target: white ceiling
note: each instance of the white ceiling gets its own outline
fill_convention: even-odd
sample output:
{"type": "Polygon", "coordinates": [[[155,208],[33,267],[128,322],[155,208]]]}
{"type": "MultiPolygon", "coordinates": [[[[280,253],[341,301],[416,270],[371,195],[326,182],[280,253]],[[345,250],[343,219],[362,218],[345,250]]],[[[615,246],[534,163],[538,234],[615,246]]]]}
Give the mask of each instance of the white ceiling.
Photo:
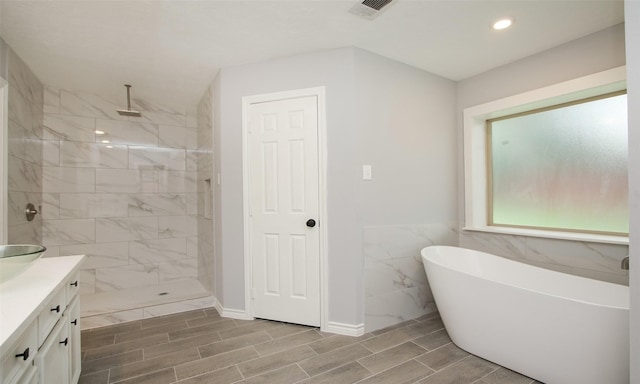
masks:
{"type": "Polygon", "coordinates": [[[347,12],[358,0],[253,0],[199,0],[131,0],[127,1],[105,0],[0,0],[0,34],[46,85],[124,98],[124,83],[132,83],[132,95],[160,102],[191,106],[196,104],[220,68],[262,61],[301,53],[348,46],[359,47],[453,80],[460,80],[623,22],[623,1],[580,1],[474,0],[468,1],[396,0],[373,21],[365,20],[347,12]],[[490,29],[492,20],[504,15],[515,17],[516,23],[508,30],[497,32],[490,29]]]}

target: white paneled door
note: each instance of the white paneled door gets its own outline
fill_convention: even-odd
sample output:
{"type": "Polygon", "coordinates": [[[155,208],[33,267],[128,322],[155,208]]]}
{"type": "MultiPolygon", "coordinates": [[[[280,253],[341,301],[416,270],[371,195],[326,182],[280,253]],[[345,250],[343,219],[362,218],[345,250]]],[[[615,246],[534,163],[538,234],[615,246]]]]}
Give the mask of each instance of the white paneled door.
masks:
{"type": "Polygon", "coordinates": [[[320,277],[319,194],[318,99],[316,95],[296,98],[250,104],[248,112],[249,196],[250,241],[252,264],[252,292],[254,317],[315,326],[320,326],[320,277]]]}

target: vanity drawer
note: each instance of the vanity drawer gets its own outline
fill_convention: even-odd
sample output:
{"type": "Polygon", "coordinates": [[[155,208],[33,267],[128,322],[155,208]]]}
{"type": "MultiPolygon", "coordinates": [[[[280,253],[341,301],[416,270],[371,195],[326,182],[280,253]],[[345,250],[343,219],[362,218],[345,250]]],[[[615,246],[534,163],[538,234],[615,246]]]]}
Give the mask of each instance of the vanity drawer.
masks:
{"type": "Polygon", "coordinates": [[[42,346],[51,331],[61,317],[67,305],[66,294],[67,290],[64,286],[43,309],[38,317],[38,347],[42,346]]]}
{"type": "Polygon", "coordinates": [[[25,332],[21,338],[9,349],[2,362],[2,377],[0,378],[0,382],[9,384],[10,383],[14,383],[28,368],[32,366],[32,362],[38,349],[37,338],[37,328],[35,320],[25,332]]]}
{"type": "Polygon", "coordinates": [[[66,287],[67,291],[67,304],[69,304],[78,294],[80,290],[80,282],[79,271],[77,271],[68,278],[67,281],[66,287]]]}

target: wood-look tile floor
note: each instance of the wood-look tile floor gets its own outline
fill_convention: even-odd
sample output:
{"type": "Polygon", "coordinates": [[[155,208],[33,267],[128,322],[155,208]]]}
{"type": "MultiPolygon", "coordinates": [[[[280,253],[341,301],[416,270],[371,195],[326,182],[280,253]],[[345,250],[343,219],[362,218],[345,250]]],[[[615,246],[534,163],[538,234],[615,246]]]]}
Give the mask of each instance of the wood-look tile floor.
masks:
{"type": "Polygon", "coordinates": [[[318,383],[345,384],[349,383],[372,384],[376,383],[463,384],[532,384],[536,381],[465,352],[452,344],[438,315],[430,315],[356,338],[325,333],[314,328],[263,320],[244,321],[223,318],[212,308],[135,321],[82,332],[82,369],[81,384],[162,384],[231,383],[254,384],[318,383]]]}

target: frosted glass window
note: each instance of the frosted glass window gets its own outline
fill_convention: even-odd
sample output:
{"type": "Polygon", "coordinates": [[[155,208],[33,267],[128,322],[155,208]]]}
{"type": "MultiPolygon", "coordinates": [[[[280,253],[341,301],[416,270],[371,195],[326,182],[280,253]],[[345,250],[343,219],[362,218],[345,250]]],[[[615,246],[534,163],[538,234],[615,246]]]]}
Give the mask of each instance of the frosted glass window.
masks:
{"type": "Polygon", "coordinates": [[[628,232],[628,188],[627,171],[628,153],[627,130],[627,94],[616,93],[568,104],[487,121],[488,136],[489,192],[489,225],[520,227],[608,234],[626,236],[628,232]]]}

